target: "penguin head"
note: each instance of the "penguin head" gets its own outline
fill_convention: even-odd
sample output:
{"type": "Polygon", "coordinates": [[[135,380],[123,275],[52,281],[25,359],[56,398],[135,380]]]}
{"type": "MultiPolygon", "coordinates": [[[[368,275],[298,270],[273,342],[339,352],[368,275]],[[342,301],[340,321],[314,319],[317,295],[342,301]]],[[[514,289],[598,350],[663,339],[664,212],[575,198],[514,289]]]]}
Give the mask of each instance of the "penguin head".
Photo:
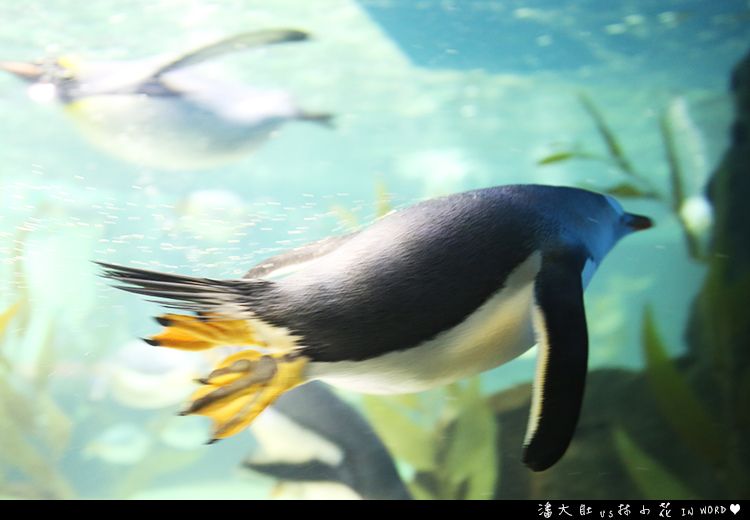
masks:
{"type": "Polygon", "coordinates": [[[566,243],[581,244],[586,248],[589,257],[583,275],[584,288],[606,255],[619,240],[633,232],[647,229],[653,226],[652,220],[647,217],[626,212],[618,201],[612,197],[580,189],[570,188],[563,191],[550,192],[550,210],[555,212],[558,220],[565,229],[563,233],[566,243]]]}
{"type": "MultiPolygon", "coordinates": [[[[590,256],[594,269],[600,264],[606,254],[624,237],[635,231],[651,228],[653,224],[650,218],[626,212],[618,201],[612,197],[584,191],[588,195],[585,200],[580,200],[573,210],[579,213],[582,217],[578,219],[578,229],[577,238],[585,244],[590,256]]],[[[590,274],[584,277],[584,287],[593,273],[593,269],[590,274]]]]}
{"type": "MultiPolygon", "coordinates": [[[[151,78],[154,71],[166,60],[162,55],[139,60],[93,61],[85,60],[78,55],[68,54],[62,56],[41,58],[33,63],[0,61],[0,68],[9,72],[31,84],[29,95],[33,101],[57,101],[67,104],[86,97],[107,94],[139,94],[147,81],[151,78]]],[[[163,88],[155,93],[163,94],[163,88]]]]}
{"type": "Polygon", "coordinates": [[[79,86],[76,69],[77,70],[81,61],[77,56],[69,55],[70,56],[50,57],[42,58],[32,63],[22,62],[10,62],[0,61],[0,68],[13,74],[23,80],[32,84],[29,95],[34,101],[46,101],[55,100],[66,102],[72,99],[79,86]]]}
{"type": "Polygon", "coordinates": [[[624,236],[633,232],[648,229],[654,226],[651,219],[645,216],[625,212],[621,205],[617,200],[610,196],[604,196],[605,200],[609,203],[617,218],[616,231],[616,241],[624,236]]]}

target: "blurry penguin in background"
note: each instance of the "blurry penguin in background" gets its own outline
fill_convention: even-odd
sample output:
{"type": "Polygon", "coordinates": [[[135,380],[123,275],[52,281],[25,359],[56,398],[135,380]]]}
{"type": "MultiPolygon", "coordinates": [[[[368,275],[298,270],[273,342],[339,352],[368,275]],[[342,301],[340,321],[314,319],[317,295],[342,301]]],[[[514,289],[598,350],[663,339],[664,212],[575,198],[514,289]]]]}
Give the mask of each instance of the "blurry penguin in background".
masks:
{"type": "Polygon", "coordinates": [[[51,98],[61,101],[79,129],[100,149],[123,160],[146,166],[175,170],[208,168],[236,160],[260,146],[286,121],[305,120],[330,125],[331,115],[307,113],[296,104],[291,94],[283,90],[265,89],[217,80],[200,75],[192,66],[228,53],[271,44],[307,40],[308,33],[287,29],[268,29],[241,34],[210,44],[178,57],[160,55],[137,60],[89,62],[74,56],[48,58],[36,63],[0,62],[0,67],[33,84],[30,96],[37,99],[51,98]]]}
{"type": "Polygon", "coordinates": [[[327,498],[395,499],[402,500],[411,498],[393,463],[391,456],[376,434],[355,409],[336,396],[325,384],[313,381],[284,394],[252,424],[251,431],[260,445],[241,464],[244,469],[277,479],[282,483],[297,483],[311,490],[302,497],[323,496],[327,498]],[[342,485],[350,490],[341,489],[342,485]]]}

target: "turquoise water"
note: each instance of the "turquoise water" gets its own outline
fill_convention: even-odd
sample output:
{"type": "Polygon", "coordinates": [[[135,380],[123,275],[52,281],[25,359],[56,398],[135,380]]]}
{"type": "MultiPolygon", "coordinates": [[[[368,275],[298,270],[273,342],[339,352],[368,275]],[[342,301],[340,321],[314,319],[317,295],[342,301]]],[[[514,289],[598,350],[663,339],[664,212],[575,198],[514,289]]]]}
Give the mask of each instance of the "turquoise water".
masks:
{"type": "MultiPolygon", "coordinates": [[[[235,466],[254,443],[247,432],[206,447],[207,420],[172,417],[191,390],[189,379],[205,373],[211,361],[169,360],[179,383],[136,379],[155,365],[147,345],[134,365],[117,356],[135,339],[155,334],[157,307],[111,289],[98,276],[91,259],[220,278],[239,277],[250,266],[273,253],[371,222],[378,214],[378,193],[387,192],[390,207],[397,208],[434,196],[507,183],[574,185],[602,191],[626,178],[610,161],[575,159],[539,164],[545,157],[573,151],[607,157],[605,142],[576,95],[582,91],[595,103],[638,172],[659,190],[668,194],[669,179],[658,119],[667,112],[673,124],[694,221],[706,228],[701,203],[704,184],[726,145],[732,105],[727,92],[729,71],[747,50],[750,13],[745,1],[401,1],[93,1],[0,1],[0,60],[31,61],[43,55],[77,54],[88,60],[126,60],[169,52],[180,53],[234,34],[262,28],[291,27],[311,32],[312,40],[229,54],[197,66],[203,75],[290,92],[305,111],[334,114],[332,128],[303,121],[287,122],[256,150],[221,165],[193,170],[159,168],[126,161],[97,149],[73,125],[59,103],[32,101],[27,84],[4,72],[0,80],[0,313],[22,300],[25,305],[9,322],[0,344],[0,410],[0,495],[28,497],[268,497],[272,481],[239,476],[235,466]],[[184,383],[168,403],[160,399],[184,383]]],[[[673,355],[680,353],[688,308],[704,274],[701,265],[688,257],[679,223],[662,200],[620,199],[627,210],[653,217],[656,228],[623,241],[608,257],[586,293],[592,367],[641,367],[640,318],[643,304],[653,304],[662,334],[673,355]]],[[[482,388],[487,395],[534,377],[532,353],[482,376],[482,388]]]]}

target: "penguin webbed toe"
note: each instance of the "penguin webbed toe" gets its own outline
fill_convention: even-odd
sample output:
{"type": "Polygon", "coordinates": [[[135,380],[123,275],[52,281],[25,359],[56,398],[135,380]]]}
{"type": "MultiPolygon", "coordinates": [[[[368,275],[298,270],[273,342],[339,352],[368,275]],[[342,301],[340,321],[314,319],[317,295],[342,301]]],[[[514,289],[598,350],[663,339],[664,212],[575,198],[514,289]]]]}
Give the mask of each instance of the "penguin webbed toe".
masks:
{"type": "MultiPolygon", "coordinates": [[[[237,433],[249,425],[253,419],[285,391],[302,383],[301,372],[307,359],[290,353],[264,354],[256,350],[244,350],[226,357],[207,377],[196,380],[202,385],[191,397],[188,405],[180,415],[204,415],[214,420],[213,441],[237,433]]],[[[194,351],[204,350],[223,345],[239,345],[262,346],[256,338],[249,321],[225,318],[219,315],[203,312],[196,316],[170,314],[157,317],[157,321],[166,328],[145,341],[151,345],[194,351]]]]}
{"type": "Polygon", "coordinates": [[[189,415],[193,414],[207,416],[214,421],[212,436],[214,440],[234,435],[246,427],[267,407],[271,404],[284,392],[304,382],[302,371],[307,363],[307,358],[290,353],[263,354],[253,350],[245,350],[229,356],[207,377],[198,381],[203,385],[193,394],[187,407],[180,414],[189,415]]]}
{"type": "Polygon", "coordinates": [[[224,345],[249,346],[262,346],[256,338],[250,323],[246,320],[230,318],[208,313],[201,313],[195,316],[174,314],[168,314],[156,317],[156,321],[165,329],[145,341],[152,346],[159,346],[189,351],[201,351],[224,345]]]}

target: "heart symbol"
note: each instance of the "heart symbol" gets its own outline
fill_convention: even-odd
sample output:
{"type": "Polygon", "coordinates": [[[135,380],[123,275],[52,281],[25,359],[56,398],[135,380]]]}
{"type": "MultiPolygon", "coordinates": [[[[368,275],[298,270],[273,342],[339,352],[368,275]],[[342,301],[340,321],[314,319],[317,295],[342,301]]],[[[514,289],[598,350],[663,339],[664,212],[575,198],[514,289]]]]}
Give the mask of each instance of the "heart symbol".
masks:
{"type": "Polygon", "coordinates": [[[733,514],[737,514],[740,508],[740,505],[738,504],[731,504],[730,506],[730,510],[733,514]]]}

